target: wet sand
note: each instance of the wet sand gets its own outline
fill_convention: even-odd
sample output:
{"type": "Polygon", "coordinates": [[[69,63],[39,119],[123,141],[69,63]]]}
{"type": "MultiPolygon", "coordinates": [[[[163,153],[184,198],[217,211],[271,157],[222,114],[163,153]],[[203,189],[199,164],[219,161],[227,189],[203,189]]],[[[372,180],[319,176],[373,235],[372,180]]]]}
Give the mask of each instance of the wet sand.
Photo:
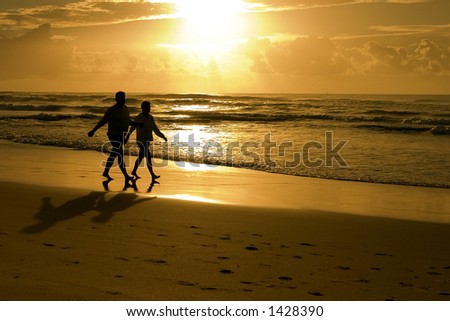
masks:
{"type": "Polygon", "coordinates": [[[104,190],[101,183],[101,164],[105,157],[98,152],[0,142],[1,194],[0,237],[2,300],[448,300],[450,295],[450,190],[360,183],[293,177],[232,168],[180,167],[172,163],[156,169],[161,181],[148,193],[149,182],[147,170],[141,167],[136,191],[129,189],[123,192],[119,169],[115,168],[111,173],[116,179],[109,184],[109,191],[104,190]]]}

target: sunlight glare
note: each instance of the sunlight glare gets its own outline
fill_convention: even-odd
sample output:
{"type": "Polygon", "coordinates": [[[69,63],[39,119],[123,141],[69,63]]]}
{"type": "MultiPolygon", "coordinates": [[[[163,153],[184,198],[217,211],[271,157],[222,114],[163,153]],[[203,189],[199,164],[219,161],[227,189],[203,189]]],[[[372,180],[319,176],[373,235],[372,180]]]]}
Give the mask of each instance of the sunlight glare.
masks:
{"type": "Polygon", "coordinates": [[[219,201],[199,196],[192,195],[188,194],[176,194],[174,195],[161,195],[157,196],[160,198],[173,199],[188,201],[200,202],[205,203],[212,203],[216,204],[223,203],[219,201]]]}
{"type": "Polygon", "coordinates": [[[189,44],[216,46],[226,46],[237,39],[242,26],[240,15],[245,9],[245,2],[241,0],[177,0],[175,3],[178,13],[185,23],[183,39],[189,44]]]}

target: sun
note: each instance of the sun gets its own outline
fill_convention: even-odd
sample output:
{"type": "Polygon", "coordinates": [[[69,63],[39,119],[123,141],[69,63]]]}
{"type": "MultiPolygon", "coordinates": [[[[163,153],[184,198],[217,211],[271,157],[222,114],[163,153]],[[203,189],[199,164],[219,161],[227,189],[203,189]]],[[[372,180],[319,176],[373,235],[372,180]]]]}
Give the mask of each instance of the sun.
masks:
{"type": "Polygon", "coordinates": [[[243,28],[242,14],[245,9],[246,3],[241,0],[175,0],[174,3],[178,14],[184,23],[183,26],[183,42],[188,45],[222,47],[229,46],[237,41],[243,28]]]}

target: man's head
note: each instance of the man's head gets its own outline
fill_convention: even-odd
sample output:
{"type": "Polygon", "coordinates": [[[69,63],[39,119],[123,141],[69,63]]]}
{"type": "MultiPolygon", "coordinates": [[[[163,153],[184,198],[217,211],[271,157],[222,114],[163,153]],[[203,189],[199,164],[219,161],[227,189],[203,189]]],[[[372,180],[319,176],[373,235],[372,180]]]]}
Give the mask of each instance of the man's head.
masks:
{"type": "Polygon", "coordinates": [[[119,105],[123,105],[125,104],[126,96],[124,92],[120,91],[118,91],[115,95],[115,100],[119,105]]]}
{"type": "Polygon", "coordinates": [[[145,113],[147,114],[150,113],[151,107],[151,105],[149,101],[143,101],[141,104],[141,108],[144,114],[145,113]]]}

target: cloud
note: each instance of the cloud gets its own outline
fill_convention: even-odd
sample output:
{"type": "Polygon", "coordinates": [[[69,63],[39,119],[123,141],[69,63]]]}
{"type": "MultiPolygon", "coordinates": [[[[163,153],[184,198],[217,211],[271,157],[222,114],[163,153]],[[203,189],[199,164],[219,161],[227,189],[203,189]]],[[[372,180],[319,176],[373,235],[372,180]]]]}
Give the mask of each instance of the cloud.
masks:
{"type": "Polygon", "coordinates": [[[52,39],[50,24],[44,24],[23,35],[12,39],[0,40],[0,46],[2,49],[0,52],[0,78],[14,78],[26,76],[41,76],[48,77],[57,75],[68,70],[72,57],[72,49],[66,42],[52,39]]]}
{"type": "Polygon", "coordinates": [[[306,38],[298,38],[292,41],[288,41],[276,43],[272,43],[266,39],[252,39],[241,48],[242,52],[248,56],[252,62],[251,70],[257,72],[261,72],[265,73],[270,72],[285,74],[300,75],[321,75],[343,73],[348,67],[348,63],[342,55],[339,49],[330,39],[323,37],[310,36],[306,38]]]}
{"type": "Polygon", "coordinates": [[[172,14],[174,10],[172,4],[166,3],[132,2],[74,2],[61,6],[48,5],[26,8],[19,8],[7,10],[0,13],[0,25],[4,31],[9,29],[11,30],[22,31],[45,23],[49,23],[55,28],[62,28],[80,26],[99,25],[116,24],[122,22],[132,21],[146,19],[157,19],[172,14]]]}
{"type": "Polygon", "coordinates": [[[410,4],[419,3],[430,2],[430,0],[247,0],[247,2],[252,3],[256,3],[261,5],[267,8],[276,8],[280,9],[282,8],[289,9],[318,7],[327,6],[325,7],[334,6],[351,5],[355,4],[364,3],[391,3],[410,4]]]}
{"type": "Polygon", "coordinates": [[[2,0],[0,3],[0,10],[7,9],[20,8],[33,7],[45,5],[63,5],[67,3],[75,2],[77,0],[2,0]]]}
{"type": "Polygon", "coordinates": [[[413,35],[428,34],[432,33],[435,35],[450,36],[450,24],[438,25],[430,25],[424,24],[422,25],[396,25],[372,26],[370,29],[382,32],[386,34],[397,35],[413,35]]]}
{"type": "Polygon", "coordinates": [[[406,47],[397,47],[387,46],[374,42],[368,42],[362,51],[367,56],[372,58],[369,63],[362,66],[365,73],[390,74],[400,73],[422,75],[445,75],[450,73],[450,52],[448,48],[442,48],[432,41],[427,39],[424,39],[419,42],[406,47]]]}
{"type": "Polygon", "coordinates": [[[275,71],[283,73],[308,74],[330,74],[341,73],[347,69],[346,62],[343,58],[337,46],[326,37],[321,37],[311,36],[307,38],[298,38],[293,41],[275,46],[269,47],[266,54],[268,63],[272,66],[275,71]]]}
{"type": "Polygon", "coordinates": [[[443,48],[429,39],[425,39],[407,46],[391,46],[372,41],[368,42],[363,47],[345,47],[337,45],[331,40],[325,37],[310,36],[282,42],[272,42],[266,39],[253,39],[249,41],[240,48],[239,52],[246,55],[251,62],[250,70],[257,73],[271,73],[287,75],[317,75],[321,76],[332,75],[358,75],[362,76],[373,75],[450,75],[450,48],[443,48]]]}
{"type": "Polygon", "coordinates": [[[413,56],[416,69],[424,73],[435,73],[439,74],[448,73],[450,69],[450,46],[447,48],[441,48],[435,43],[429,40],[425,39],[418,43],[415,47],[413,56]]]}

